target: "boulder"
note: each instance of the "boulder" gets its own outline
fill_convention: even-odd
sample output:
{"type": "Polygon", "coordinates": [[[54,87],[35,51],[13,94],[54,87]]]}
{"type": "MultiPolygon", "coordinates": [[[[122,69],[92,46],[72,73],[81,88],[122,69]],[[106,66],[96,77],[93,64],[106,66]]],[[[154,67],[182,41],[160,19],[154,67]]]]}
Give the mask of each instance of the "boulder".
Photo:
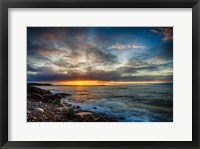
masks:
{"type": "Polygon", "coordinates": [[[40,108],[36,108],[32,111],[35,113],[43,113],[44,111],[44,109],[40,108]]]}
{"type": "Polygon", "coordinates": [[[88,116],[89,115],[93,115],[93,113],[89,112],[80,112],[75,115],[77,115],[81,117],[88,116]]]}
{"type": "Polygon", "coordinates": [[[66,112],[67,117],[75,117],[75,113],[76,114],[74,109],[73,108],[69,108],[66,112]]]}
{"type": "Polygon", "coordinates": [[[35,93],[31,93],[29,97],[31,99],[39,101],[43,101],[44,99],[44,97],[39,94],[35,93]]]}
{"type": "Polygon", "coordinates": [[[65,112],[69,109],[66,107],[59,107],[55,109],[58,111],[61,112],[65,112]]]}

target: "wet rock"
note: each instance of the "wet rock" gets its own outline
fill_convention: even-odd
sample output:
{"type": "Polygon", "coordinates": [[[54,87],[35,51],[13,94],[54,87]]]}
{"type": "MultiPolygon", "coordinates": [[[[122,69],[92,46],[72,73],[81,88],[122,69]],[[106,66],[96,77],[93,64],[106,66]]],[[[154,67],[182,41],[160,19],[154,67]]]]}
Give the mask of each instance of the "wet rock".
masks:
{"type": "Polygon", "coordinates": [[[89,115],[85,117],[85,120],[88,122],[95,122],[95,117],[93,115],[89,115]]]}
{"type": "Polygon", "coordinates": [[[94,120],[97,122],[107,122],[107,120],[106,119],[102,117],[99,117],[94,120]]]}
{"type": "Polygon", "coordinates": [[[73,108],[69,108],[66,112],[66,115],[69,117],[75,117],[75,113],[76,114],[74,109],[73,108]]]}
{"type": "Polygon", "coordinates": [[[33,112],[36,113],[43,113],[44,111],[44,109],[40,108],[35,108],[33,112]]]}
{"type": "Polygon", "coordinates": [[[61,101],[59,105],[63,107],[65,107],[67,106],[63,103],[61,101]]]}
{"type": "Polygon", "coordinates": [[[125,119],[122,115],[122,117],[120,117],[120,120],[124,120],[125,119]]]}
{"type": "Polygon", "coordinates": [[[39,94],[35,93],[31,93],[30,96],[30,98],[38,101],[44,100],[44,97],[39,94]]]}
{"type": "Polygon", "coordinates": [[[75,115],[78,115],[82,117],[89,115],[93,115],[93,113],[89,112],[80,112],[75,115]]]}
{"type": "Polygon", "coordinates": [[[88,122],[92,122],[95,121],[95,117],[94,117],[93,113],[89,112],[80,112],[75,115],[78,117],[79,121],[83,120],[88,122]]]}

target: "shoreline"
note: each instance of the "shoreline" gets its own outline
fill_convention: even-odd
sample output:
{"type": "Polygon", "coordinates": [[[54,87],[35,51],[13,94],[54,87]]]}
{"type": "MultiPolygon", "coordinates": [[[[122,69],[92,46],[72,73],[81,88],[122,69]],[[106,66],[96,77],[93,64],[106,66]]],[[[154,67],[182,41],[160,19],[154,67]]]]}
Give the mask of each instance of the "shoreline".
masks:
{"type": "Polygon", "coordinates": [[[83,110],[82,110],[80,106],[75,106],[66,102],[63,102],[63,98],[67,96],[71,96],[70,94],[64,93],[60,93],[54,94],[49,91],[30,85],[27,85],[27,122],[118,122],[121,120],[110,116],[104,113],[96,113],[91,111],[83,110]]]}

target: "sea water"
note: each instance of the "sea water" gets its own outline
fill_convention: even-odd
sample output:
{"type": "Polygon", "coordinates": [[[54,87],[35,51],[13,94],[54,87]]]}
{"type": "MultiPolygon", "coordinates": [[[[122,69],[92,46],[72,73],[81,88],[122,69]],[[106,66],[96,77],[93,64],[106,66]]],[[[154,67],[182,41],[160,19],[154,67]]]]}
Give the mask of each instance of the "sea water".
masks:
{"type": "Polygon", "coordinates": [[[105,113],[109,115],[117,118],[121,118],[121,121],[128,122],[173,122],[173,83],[161,83],[159,84],[144,84],[124,85],[116,86],[118,85],[108,86],[110,85],[102,86],[59,86],[38,86],[38,87],[46,90],[50,90],[53,93],[70,93],[72,96],[65,97],[64,101],[73,105],[79,105],[83,110],[87,110],[99,113],[105,113]]]}

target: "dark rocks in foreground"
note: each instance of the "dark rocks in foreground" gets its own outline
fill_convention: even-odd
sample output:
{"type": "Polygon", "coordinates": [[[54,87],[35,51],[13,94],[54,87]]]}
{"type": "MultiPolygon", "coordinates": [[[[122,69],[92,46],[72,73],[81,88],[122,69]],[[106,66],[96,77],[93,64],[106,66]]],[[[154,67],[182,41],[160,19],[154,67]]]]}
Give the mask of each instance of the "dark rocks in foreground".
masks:
{"type": "Polygon", "coordinates": [[[28,84],[27,88],[27,92],[28,94],[32,94],[33,93],[42,95],[45,94],[51,94],[51,92],[46,90],[41,89],[33,86],[29,86],[28,84]]]}
{"type": "Polygon", "coordinates": [[[51,102],[55,100],[60,100],[65,97],[68,96],[72,96],[70,95],[72,94],[62,93],[53,94],[49,91],[42,89],[32,86],[28,85],[27,88],[27,94],[29,98],[37,101],[50,102],[51,102]]]}
{"type": "Polygon", "coordinates": [[[27,121],[30,122],[117,122],[118,120],[107,115],[102,113],[96,113],[88,111],[82,110],[74,106],[70,105],[61,106],[60,104],[53,104],[46,102],[38,102],[28,99],[27,104],[27,121]]]}
{"type": "MultiPolygon", "coordinates": [[[[27,121],[30,122],[115,122],[120,121],[103,113],[96,113],[89,111],[83,110],[82,111],[80,106],[74,106],[70,104],[63,102],[62,98],[72,95],[70,94],[63,93],[53,94],[49,91],[44,90],[33,86],[27,86],[27,93],[28,91],[27,98],[27,121]]],[[[93,108],[96,109],[96,107],[93,108]]]]}
{"type": "Polygon", "coordinates": [[[57,99],[61,99],[63,97],[58,94],[44,94],[43,96],[45,100],[50,101],[56,100],[57,99]]]}

